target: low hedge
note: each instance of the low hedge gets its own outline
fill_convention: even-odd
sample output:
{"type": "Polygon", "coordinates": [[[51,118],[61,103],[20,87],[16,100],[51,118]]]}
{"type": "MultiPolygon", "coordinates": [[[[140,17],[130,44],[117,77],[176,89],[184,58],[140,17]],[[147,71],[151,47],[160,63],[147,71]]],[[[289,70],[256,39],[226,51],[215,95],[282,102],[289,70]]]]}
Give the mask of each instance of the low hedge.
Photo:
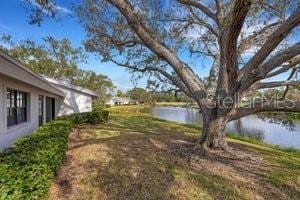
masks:
{"type": "Polygon", "coordinates": [[[48,191],[52,181],[62,161],[67,146],[69,133],[72,125],[69,121],[63,120],[48,123],[41,127],[33,133],[20,139],[15,143],[15,147],[8,150],[0,154],[0,199],[43,199],[47,197],[48,191]]]}
{"type": "Polygon", "coordinates": [[[95,111],[82,113],[70,114],[72,115],[62,117],[61,119],[66,119],[71,121],[72,123],[77,124],[87,123],[94,124],[105,123],[108,121],[109,113],[108,111],[104,110],[99,110],[95,111]]]}
{"type": "Polygon", "coordinates": [[[75,124],[86,123],[90,123],[94,124],[108,121],[108,111],[103,110],[95,112],[75,114],[48,123],[44,125],[31,134],[17,140],[14,147],[7,150],[7,151],[0,153],[0,200],[5,199],[46,199],[50,186],[59,167],[63,159],[68,143],[68,137],[71,127],[75,124]]]}

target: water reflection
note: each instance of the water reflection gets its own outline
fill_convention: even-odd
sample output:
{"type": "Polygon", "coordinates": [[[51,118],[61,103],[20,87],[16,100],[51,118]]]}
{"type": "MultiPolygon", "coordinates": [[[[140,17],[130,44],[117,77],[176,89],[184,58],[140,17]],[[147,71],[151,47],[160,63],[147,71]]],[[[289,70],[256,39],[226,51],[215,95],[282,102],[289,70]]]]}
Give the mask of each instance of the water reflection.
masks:
{"type": "Polygon", "coordinates": [[[284,115],[286,114],[276,113],[260,113],[256,115],[258,116],[258,118],[262,120],[266,121],[270,123],[275,123],[280,125],[286,128],[291,131],[293,131],[295,127],[294,120],[288,116],[284,115]]]}
{"type": "MultiPolygon", "coordinates": [[[[242,136],[246,136],[254,138],[260,141],[264,141],[264,135],[263,131],[259,129],[260,128],[254,126],[249,129],[247,125],[244,123],[249,123],[249,118],[248,116],[247,120],[241,119],[235,120],[237,121],[230,122],[227,126],[227,130],[228,132],[232,132],[237,133],[242,136]]],[[[254,118],[253,120],[255,120],[254,118]]]]}
{"type": "MultiPolygon", "coordinates": [[[[261,116],[251,115],[235,121],[230,122],[227,126],[227,131],[237,133],[241,135],[252,137],[267,143],[278,145],[285,147],[292,147],[300,149],[300,120],[295,120],[287,119],[280,121],[278,115],[277,117],[265,115],[261,116]]],[[[152,114],[156,117],[164,119],[178,122],[182,123],[197,124],[202,124],[202,117],[198,110],[191,108],[169,107],[164,107],[156,106],[151,109],[152,114]]]]}
{"type": "Polygon", "coordinates": [[[242,136],[246,136],[254,138],[261,141],[264,141],[264,133],[260,128],[260,127],[253,126],[249,127],[246,123],[255,124],[256,119],[255,116],[250,116],[246,118],[248,119],[239,119],[235,121],[229,123],[226,128],[228,132],[238,133],[238,134],[242,136]]]}

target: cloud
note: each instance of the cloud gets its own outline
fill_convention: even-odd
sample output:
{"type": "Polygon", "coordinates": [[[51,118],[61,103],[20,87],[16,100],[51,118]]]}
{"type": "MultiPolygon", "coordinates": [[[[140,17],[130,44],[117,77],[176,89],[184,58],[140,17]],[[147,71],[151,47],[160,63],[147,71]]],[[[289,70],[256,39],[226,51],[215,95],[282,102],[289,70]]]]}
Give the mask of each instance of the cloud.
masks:
{"type": "Polygon", "coordinates": [[[58,11],[59,12],[66,14],[72,14],[71,10],[68,9],[68,8],[56,5],[54,5],[54,9],[58,11]]]}
{"type": "Polygon", "coordinates": [[[10,27],[9,27],[4,24],[1,24],[0,22],[0,31],[2,29],[7,30],[11,30],[10,27]]]}
{"type": "MultiPolygon", "coordinates": [[[[71,10],[67,8],[56,4],[50,3],[49,6],[54,12],[61,14],[68,15],[72,14],[72,11],[71,10]]],[[[34,6],[35,6],[42,10],[45,14],[49,15],[50,14],[49,11],[48,11],[39,4],[34,0],[20,0],[23,2],[27,1],[34,6]]]]}

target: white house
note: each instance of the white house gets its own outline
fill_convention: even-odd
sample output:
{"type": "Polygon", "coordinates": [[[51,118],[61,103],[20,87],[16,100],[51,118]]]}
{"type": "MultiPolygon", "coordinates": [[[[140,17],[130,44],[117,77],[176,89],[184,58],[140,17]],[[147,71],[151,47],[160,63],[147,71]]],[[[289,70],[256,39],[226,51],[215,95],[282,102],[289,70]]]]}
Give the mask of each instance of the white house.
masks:
{"type": "Polygon", "coordinates": [[[113,97],[111,98],[105,103],[112,106],[121,105],[137,104],[137,102],[129,98],[117,97],[113,97]]]}
{"type": "Polygon", "coordinates": [[[56,116],[67,115],[73,113],[87,112],[92,110],[92,99],[98,97],[95,92],[61,81],[54,80],[37,74],[25,67],[14,59],[6,54],[0,51],[0,150],[1,150],[12,145],[16,138],[23,136],[32,132],[44,123],[54,119],[56,116]]]}
{"type": "Polygon", "coordinates": [[[61,80],[57,80],[46,76],[43,76],[43,78],[53,85],[59,88],[64,94],[65,95],[63,99],[58,99],[57,102],[56,107],[58,112],[57,115],[59,116],[68,115],[73,113],[88,112],[92,110],[92,99],[98,97],[98,94],[93,91],[90,90],[82,87],[71,84],[69,82],[61,80]]]}

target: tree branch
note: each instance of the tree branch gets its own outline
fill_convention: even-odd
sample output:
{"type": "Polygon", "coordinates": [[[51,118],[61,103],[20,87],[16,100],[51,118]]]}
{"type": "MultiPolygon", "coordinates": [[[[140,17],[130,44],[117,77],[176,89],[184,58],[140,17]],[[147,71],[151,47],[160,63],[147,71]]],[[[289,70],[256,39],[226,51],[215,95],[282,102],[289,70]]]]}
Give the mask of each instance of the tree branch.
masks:
{"type": "Polygon", "coordinates": [[[178,2],[184,5],[190,6],[198,9],[204,13],[209,17],[215,21],[216,23],[217,21],[216,14],[211,11],[211,10],[201,3],[199,2],[197,2],[193,0],[175,0],[178,2]]]}
{"type": "Polygon", "coordinates": [[[119,66],[120,66],[137,71],[142,73],[149,72],[158,72],[170,81],[177,87],[184,92],[189,96],[191,96],[186,86],[177,78],[168,73],[167,71],[162,68],[168,65],[166,64],[164,65],[159,67],[149,66],[143,68],[139,68],[138,66],[131,65],[128,63],[122,63],[112,59],[109,60],[114,63],[119,66]]]}
{"type": "Polygon", "coordinates": [[[223,4],[221,0],[215,0],[216,9],[216,13],[217,23],[218,25],[221,18],[222,19],[224,16],[223,8],[223,4]]]}
{"type": "Polygon", "coordinates": [[[243,91],[247,89],[254,83],[259,80],[265,79],[268,73],[270,72],[277,67],[288,61],[296,56],[300,55],[300,42],[296,44],[295,45],[288,48],[283,51],[279,52],[278,54],[274,56],[258,68],[254,69],[250,72],[246,73],[242,78],[239,90],[243,91]]]}
{"type": "Polygon", "coordinates": [[[193,17],[185,18],[177,18],[165,19],[161,19],[158,21],[167,22],[185,22],[188,24],[185,26],[197,25],[201,26],[207,29],[213,34],[216,36],[218,36],[217,30],[203,19],[199,18],[192,10],[192,8],[190,8],[190,12],[192,13],[193,17]]]}
{"type": "Polygon", "coordinates": [[[255,89],[259,89],[272,88],[284,86],[296,86],[300,85],[300,81],[285,80],[287,81],[282,81],[266,82],[262,82],[255,85],[255,89]]]}
{"type": "MultiPolygon", "coordinates": [[[[279,99],[281,100],[284,100],[289,90],[289,86],[291,85],[287,85],[284,92],[283,96],[279,99]]],[[[293,69],[290,75],[287,80],[288,81],[290,81],[293,77],[296,72],[296,69],[293,69]]],[[[298,85],[300,85],[299,82],[298,85]]]]}
{"type": "Polygon", "coordinates": [[[241,39],[240,46],[239,44],[238,49],[239,53],[240,53],[250,48],[255,42],[256,45],[258,40],[259,41],[263,42],[265,39],[265,37],[263,37],[260,36],[265,36],[271,34],[270,31],[272,31],[276,25],[277,26],[279,23],[280,22],[276,22],[267,25],[245,38],[241,39]],[[259,40],[259,37],[262,37],[260,38],[259,40]]]}
{"type": "Polygon", "coordinates": [[[102,30],[96,27],[90,27],[90,31],[92,31],[96,32],[100,39],[101,38],[105,38],[107,40],[119,49],[119,50],[125,47],[132,47],[138,44],[142,44],[141,41],[138,40],[138,38],[133,38],[127,39],[129,38],[119,39],[121,38],[116,39],[116,37],[110,35],[104,32],[102,32],[102,30]]]}
{"type": "MultiPolygon", "coordinates": [[[[247,80],[253,78],[253,70],[259,68],[261,64],[270,54],[278,45],[295,27],[299,25],[300,21],[300,7],[298,7],[296,11],[286,20],[271,34],[256,54],[249,61],[242,69],[239,76],[242,80],[241,82],[249,81],[247,80]]],[[[242,89],[246,89],[248,88],[244,88],[242,89]]]]}
{"type": "Polygon", "coordinates": [[[256,103],[246,106],[238,108],[233,109],[229,114],[229,121],[236,120],[242,117],[261,112],[300,112],[300,102],[286,101],[263,101],[265,102],[256,103]]]}
{"type": "Polygon", "coordinates": [[[206,22],[206,20],[202,19],[199,17],[198,17],[196,13],[195,14],[192,8],[191,8],[189,9],[193,16],[197,21],[194,22],[197,24],[203,26],[206,28],[213,34],[217,37],[219,37],[219,33],[218,32],[213,26],[206,22]]]}
{"type": "Polygon", "coordinates": [[[152,32],[151,30],[146,24],[141,17],[140,17],[135,13],[133,8],[130,3],[126,0],[108,0],[113,6],[119,10],[126,19],[129,25],[132,29],[139,37],[147,47],[159,57],[167,61],[172,67],[178,76],[187,87],[191,93],[195,94],[195,99],[199,100],[204,98],[206,95],[204,85],[191,69],[191,68],[181,61],[177,56],[173,54],[171,50],[164,45],[152,32]]]}
{"type": "Polygon", "coordinates": [[[300,55],[300,42],[299,42],[294,45],[288,48],[283,51],[279,52],[278,54],[274,56],[270,59],[257,70],[257,74],[258,73],[260,78],[265,78],[266,75],[275,68],[292,59],[296,56],[300,55]]]}
{"type": "Polygon", "coordinates": [[[272,72],[268,74],[267,75],[265,78],[270,78],[278,75],[282,73],[284,73],[291,69],[295,69],[293,68],[300,63],[300,57],[296,57],[294,61],[293,59],[289,64],[282,66],[282,68],[276,71],[272,72]]]}

